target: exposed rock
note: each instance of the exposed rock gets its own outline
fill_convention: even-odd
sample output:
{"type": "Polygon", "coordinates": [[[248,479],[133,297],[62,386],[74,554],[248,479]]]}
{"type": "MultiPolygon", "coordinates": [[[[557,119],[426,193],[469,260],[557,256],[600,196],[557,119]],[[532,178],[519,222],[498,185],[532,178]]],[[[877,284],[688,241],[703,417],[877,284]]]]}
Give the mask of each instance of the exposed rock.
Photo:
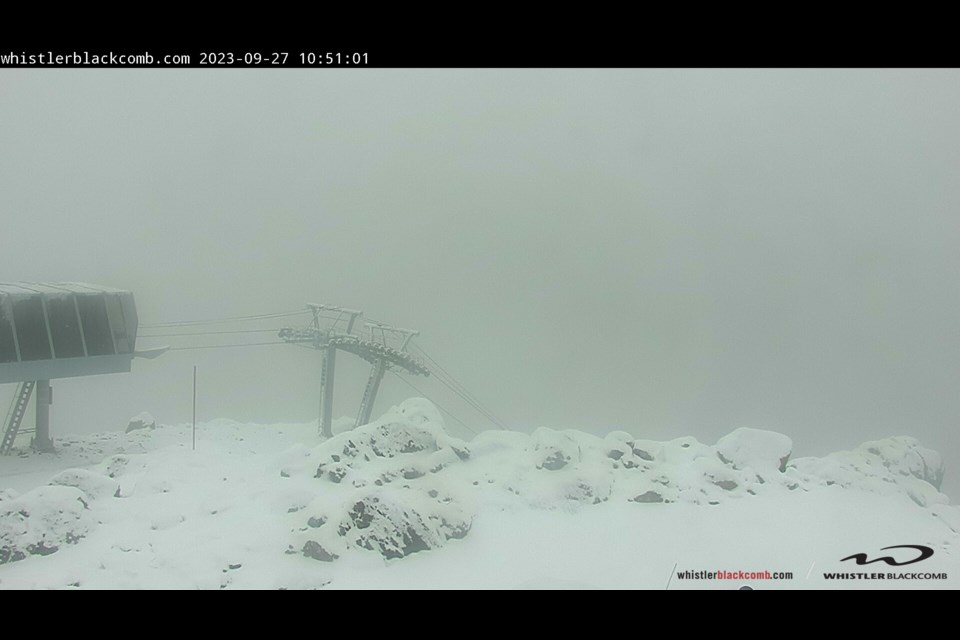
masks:
{"type": "Polygon", "coordinates": [[[302,551],[304,556],[317,560],[325,562],[331,562],[336,560],[340,557],[337,554],[331,553],[326,550],[318,543],[309,539],[304,545],[302,551]]]}
{"type": "Polygon", "coordinates": [[[539,463],[538,468],[545,469],[551,471],[555,471],[563,468],[570,462],[570,458],[565,456],[561,451],[553,451],[539,463]]]}
{"type": "Polygon", "coordinates": [[[651,490],[637,496],[632,499],[633,502],[644,503],[662,503],[664,500],[661,494],[655,491],[651,490]]]}
{"type": "Polygon", "coordinates": [[[130,420],[125,432],[129,433],[133,431],[144,429],[156,429],[158,425],[156,419],[149,413],[144,412],[130,419],[130,420]]]}
{"type": "Polygon", "coordinates": [[[304,547],[304,553],[319,553],[317,547],[322,548],[326,555],[334,559],[349,548],[357,548],[375,551],[387,559],[403,558],[411,554],[441,547],[450,539],[462,538],[470,530],[471,522],[458,507],[439,501],[416,489],[378,490],[341,507],[341,516],[328,515],[337,523],[336,527],[313,528],[320,538],[311,535],[304,547]],[[306,546],[311,540],[316,546],[306,546]]]}

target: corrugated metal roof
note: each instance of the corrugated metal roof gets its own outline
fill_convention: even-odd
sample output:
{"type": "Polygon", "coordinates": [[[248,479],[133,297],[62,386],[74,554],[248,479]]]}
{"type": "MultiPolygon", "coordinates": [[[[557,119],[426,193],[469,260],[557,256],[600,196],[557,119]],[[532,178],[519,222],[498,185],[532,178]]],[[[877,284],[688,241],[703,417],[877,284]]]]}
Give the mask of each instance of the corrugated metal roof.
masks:
{"type": "Polygon", "coordinates": [[[28,283],[22,282],[12,283],[0,282],[0,295],[35,295],[39,294],[52,296],[70,293],[128,293],[127,291],[110,287],[86,283],[69,282],[59,283],[28,283]]]}

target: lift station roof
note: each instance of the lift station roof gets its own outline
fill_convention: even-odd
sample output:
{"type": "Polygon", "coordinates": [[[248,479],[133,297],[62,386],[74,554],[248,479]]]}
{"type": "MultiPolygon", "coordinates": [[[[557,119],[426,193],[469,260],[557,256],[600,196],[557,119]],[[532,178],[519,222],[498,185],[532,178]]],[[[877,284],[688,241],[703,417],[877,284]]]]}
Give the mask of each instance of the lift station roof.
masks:
{"type": "Polygon", "coordinates": [[[130,371],[136,343],[139,320],[132,292],[103,286],[81,283],[0,283],[0,383],[42,380],[130,371]]]}

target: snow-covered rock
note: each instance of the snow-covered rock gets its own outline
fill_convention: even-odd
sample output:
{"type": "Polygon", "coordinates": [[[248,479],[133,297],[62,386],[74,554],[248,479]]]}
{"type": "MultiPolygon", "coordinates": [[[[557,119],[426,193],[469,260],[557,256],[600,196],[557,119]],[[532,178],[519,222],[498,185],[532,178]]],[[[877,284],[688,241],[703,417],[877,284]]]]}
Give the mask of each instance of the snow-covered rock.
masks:
{"type": "Polygon", "coordinates": [[[659,443],[620,430],[600,437],[575,430],[539,429],[532,433],[486,431],[467,441],[449,435],[437,409],[425,399],[410,399],[369,424],[322,439],[315,425],[247,425],[223,419],[199,425],[194,451],[191,425],[63,438],[62,456],[3,459],[9,489],[0,489],[0,555],[8,563],[0,574],[1,588],[43,588],[75,585],[85,588],[298,588],[368,586],[389,584],[510,586],[582,580],[601,586],[659,587],[678,555],[709,564],[735,551],[743,561],[770,565],[769,540],[778,540],[776,562],[790,570],[837,561],[852,549],[877,548],[912,540],[932,547],[943,564],[960,556],[960,508],[949,505],[937,488],[944,474],[941,457],[909,438],[891,438],[820,458],[791,458],[791,439],[774,432],[740,429],[711,444],[686,436],[659,443]],[[57,550],[51,558],[8,562],[57,550]],[[23,482],[31,464],[36,483],[23,482]],[[670,553],[637,553],[638,549],[661,549],[670,553]]]}
{"type": "Polygon", "coordinates": [[[126,433],[143,429],[157,429],[157,421],[152,415],[146,412],[143,412],[130,419],[129,423],[126,429],[126,433]]]}
{"type": "Polygon", "coordinates": [[[710,446],[688,436],[661,443],[638,439],[620,430],[602,438],[573,430],[538,429],[531,434],[484,432],[469,443],[447,436],[439,413],[427,400],[413,399],[394,408],[381,419],[328,440],[308,452],[295,448],[284,453],[280,475],[312,473],[332,494],[317,498],[303,513],[298,530],[309,534],[299,545],[305,555],[331,561],[355,549],[374,550],[389,558],[401,558],[413,551],[438,548],[449,538],[467,534],[478,494],[506,508],[527,507],[542,510],[575,511],[610,501],[643,505],[693,504],[710,506],[778,491],[809,491],[834,484],[875,492],[878,481],[887,492],[900,492],[922,506],[945,502],[934,485],[943,477],[940,457],[907,437],[865,444],[854,453],[790,462],[792,439],[777,432],[740,428],[710,446]]]}
{"type": "Polygon", "coordinates": [[[55,552],[64,545],[75,544],[92,529],[94,522],[88,511],[88,506],[83,492],[75,487],[57,486],[47,486],[34,489],[20,496],[0,501],[0,564],[21,560],[30,555],[48,555],[55,552]]]}
{"type": "Polygon", "coordinates": [[[571,464],[579,462],[581,457],[581,451],[579,443],[567,433],[539,427],[532,435],[533,452],[537,469],[552,471],[557,471],[571,464]]]}
{"type": "Polygon", "coordinates": [[[109,478],[116,478],[141,471],[146,465],[145,455],[139,454],[132,455],[124,454],[117,454],[108,457],[95,467],[97,471],[109,478]]]}
{"type": "Polygon", "coordinates": [[[771,472],[784,472],[792,450],[793,444],[789,437],[775,432],[748,428],[739,428],[718,441],[716,446],[717,454],[723,462],[730,464],[736,469],[749,467],[758,471],[771,472]]]}
{"type": "Polygon", "coordinates": [[[291,477],[313,468],[313,477],[329,486],[316,501],[303,510],[300,531],[307,533],[299,546],[305,556],[331,562],[353,548],[374,551],[388,559],[400,558],[415,552],[440,547],[449,539],[463,537],[469,529],[470,513],[449,497],[441,495],[432,479],[450,466],[470,459],[468,444],[445,433],[441,416],[429,400],[412,399],[393,409],[381,419],[329,439],[307,453],[295,448],[284,452],[281,459],[281,477],[291,477]]]}
{"type": "Polygon", "coordinates": [[[91,499],[119,496],[120,487],[119,482],[105,475],[84,469],[67,469],[54,476],[50,481],[49,485],[75,487],[79,489],[91,499]]]}
{"type": "Polygon", "coordinates": [[[821,458],[800,458],[791,462],[789,471],[805,486],[838,486],[883,494],[905,494],[920,506],[949,503],[948,497],[938,492],[944,472],[943,458],[936,452],[922,447],[915,438],[902,436],[864,443],[852,451],[835,452],[821,458]]]}
{"type": "MultiPolygon", "coordinates": [[[[470,458],[469,448],[466,443],[445,433],[438,414],[430,419],[419,401],[409,408],[406,403],[380,420],[357,428],[352,431],[336,435],[313,449],[307,458],[315,464],[314,476],[336,484],[343,482],[361,486],[372,484],[380,486],[399,480],[411,480],[440,471],[449,464],[470,458]]],[[[290,453],[291,458],[300,469],[305,465],[296,453],[290,453]]],[[[291,468],[285,468],[285,473],[297,472],[291,468]]]]}
{"type": "Polygon", "coordinates": [[[328,488],[304,511],[297,530],[310,534],[297,546],[308,556],[331,561],[354,549],[376,550],[388,558],[404,557],[411,551],[437,548],[450,538],[465,535],[474,512],[474,496],[481,487],[500,504],[569,511],[613,500],[645,504],[675,503],[718,504],[724,500],[758,494],[765,484],[781,486],[788,481],[782,471],[793,445],[785,435],[742,428],[712,447],[687,436],[665,443],[640,440],[625,432],[614,432],[603,438],[572,430],[558,431],[541,427],[531,434],[486,431],[469,443],[447,436],[438,410],[425,399],[412,399],[391,410],[381,419],[325,441],[308,452],[296,448],[286,451],[278,461],[282,478],[310,472],[328,488]],[[379,524],[368,533],[364,518],[372,518],[379,524]]]}
{"type": "Polygon", "coordinates": [[[380,488],[352,499],[331,512],[310,516],[307,521],[309,533],[302,549],[304,555],[318,560],[333,561],[353,547],[377,552],[386,559],[398,559],[420,551],[441,548],[448,540],[463,538],[470,529],[470,519],[459,506],[414,488],[380,488]]]}

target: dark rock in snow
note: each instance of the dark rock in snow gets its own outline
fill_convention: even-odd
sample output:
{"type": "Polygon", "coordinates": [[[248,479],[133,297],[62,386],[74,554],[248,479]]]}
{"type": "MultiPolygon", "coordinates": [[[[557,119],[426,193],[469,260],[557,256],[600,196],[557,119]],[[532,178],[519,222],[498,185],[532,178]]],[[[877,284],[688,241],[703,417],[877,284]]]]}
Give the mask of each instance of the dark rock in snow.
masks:
{"type": "Polygon", "coordinates": [[[569,460],[562,452],[556,451],[544,459],[538,466],[538,468],[554,471],[561,469],[568,464],[569,460]]]}
{"type": "MultiPolygon", "coordinates": [[[[315,531],[320,537],[314,542],[324,548],[329,555],[336,555],[333,550],[340,552],[351,547],[375,551],[387,559],[399,559],[418,552],[441,547],[449,540],[465,537],[472,523],[457,508],[439,501],[416,489],[392,489],[373,493],[350,503],[335,529],[324,528],[315,531]]],[[[311,546],[312,554],[317,550],[311,546]]]]}
{"type": "Polygon", "coordinates": [[[336,554],[329,552],[318,543],[311,540],[305,543],[302,550],[304,556],[320,561],[327,562],[332,562],[340,557],[336,554]]]}
{"type": "Polygon", "coordinates": [[[334,483],[339,483],[345,476],[348,470],[344,467],[338,466],[337,467],[327,472],[326,477],[329,480],[334,483]]]}
{"type": "Polygon", "coordinates": [[[632,499],[633,502],[642,503],[660,503],[664,502],[662,495],[657,492],[651,490],[639,495],[632,499]]]}

